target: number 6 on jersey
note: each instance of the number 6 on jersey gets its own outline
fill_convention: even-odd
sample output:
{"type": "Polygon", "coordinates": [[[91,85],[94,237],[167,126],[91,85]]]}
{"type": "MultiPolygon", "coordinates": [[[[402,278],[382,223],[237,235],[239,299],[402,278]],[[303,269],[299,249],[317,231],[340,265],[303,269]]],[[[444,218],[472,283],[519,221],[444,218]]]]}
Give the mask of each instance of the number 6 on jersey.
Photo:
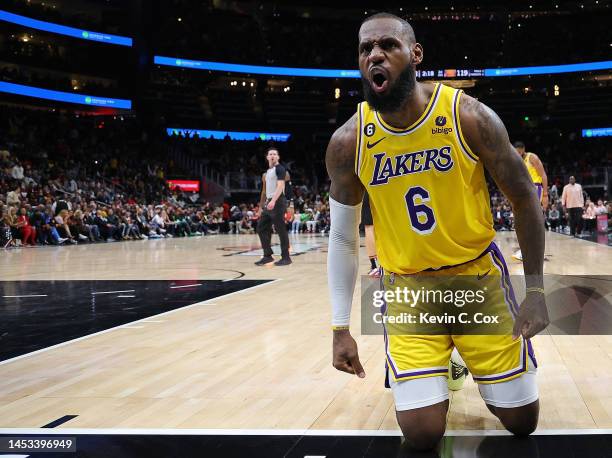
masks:
{"type": "Polygon", "coordinates": [[[430,195],[428,191],[422,187],[418,186],[410,187],[405,195],[408,214],[412,229],[419,234],[430,234],[436,226],[435,216],[432,209],[424,203],[431,201],[430,200],[430,195]]]}

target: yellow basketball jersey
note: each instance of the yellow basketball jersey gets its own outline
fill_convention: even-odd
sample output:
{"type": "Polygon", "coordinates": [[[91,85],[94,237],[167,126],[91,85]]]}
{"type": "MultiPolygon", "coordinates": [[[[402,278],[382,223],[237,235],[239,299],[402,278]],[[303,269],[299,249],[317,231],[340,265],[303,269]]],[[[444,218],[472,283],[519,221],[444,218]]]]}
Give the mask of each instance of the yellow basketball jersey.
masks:
{"type": "Polygon", "coordinates": [[[490,201],[482,163],[470,149],[461,133],[459,119],[459,102],[462,92],[438,83],[424,112],[414,124],[404,129],[397,129],[385,123],[381,116],[365,102],[359,104],[356,161],[356,172],[369,195],[374,225],[378,259],[385,271],[403,274],[414,273],[428,269],[460,264],[475,259],[486,250],[494,237],[490,201]]]}
{"type": "Polygon", "coordinates": [[[527,152],[529,153],[526,153],[523,159],[532,180],[534,184],[542,184],[542,178],[539,174],[536,169],[530,162],[530,157],[532,153],[527,152]]]}

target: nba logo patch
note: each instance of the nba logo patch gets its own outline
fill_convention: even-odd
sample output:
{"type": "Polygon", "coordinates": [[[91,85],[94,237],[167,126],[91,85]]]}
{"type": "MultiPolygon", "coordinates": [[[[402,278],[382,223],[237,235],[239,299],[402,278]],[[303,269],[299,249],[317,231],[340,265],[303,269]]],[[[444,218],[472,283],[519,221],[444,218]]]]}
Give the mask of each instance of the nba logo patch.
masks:
{"type": "Polygon", "coordinates": [[[435,124],[438,126],[444,126],[446,123],[446,117],[444,116],[437,116],[435,120],[435,124]]]}

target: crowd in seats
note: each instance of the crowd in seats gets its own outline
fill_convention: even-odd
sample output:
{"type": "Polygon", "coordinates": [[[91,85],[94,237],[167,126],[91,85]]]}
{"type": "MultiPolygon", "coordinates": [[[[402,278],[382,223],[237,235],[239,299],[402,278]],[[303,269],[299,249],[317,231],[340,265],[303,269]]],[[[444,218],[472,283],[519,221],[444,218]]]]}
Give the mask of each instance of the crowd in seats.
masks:
{"type": "MultiPolygon", "coordinates": [[[[63,184],[61,179],[36,182],[40,174],[28,163],[24,168],[19,160],[3,149],[0,161],[0,241],[4,247],[15,246],[57,245],[177,237],[189,237],[220,233],[251,234],[256,231],[259,214],[259,205],[250,203],[231,206],[226,202],[217,206],[180,192],[168,193],[159,201],[152,203],[124,195],[114,185],[97,182],[93,186],[109,197],[104,201],[97,200],[91,190],[79,188],[85,183],[73,179],[63,184]]],[[[321,195],[313,195],[303,186],[295,189],[295,197],[287,210],[286,223],[293,233],[325,233],[329,231],[329,213],[321,195]]]]}
{"type": "MultiPolygon", "coordinates": [[[[597,220],[600,215],[605,215],[607,222],[607,233],[612,233],[612,200],[604,200],[603,198],[591,199],[587,193],[583,191],[584,195],[584,205],[582,211],[582,217],[577,231],[578,235],[591,236],[600,231],[597,226],[597,220]]],[[[561,196],[562,186],[553,185],[549,189],[549,203],[543,210],[546,229],[552,231],[565,234],[570,232],[568,210],[562,206],[561,196]]],[[[511,203],[494,185],[490,185],[491,203],[492,216],[495,230],[502,231],[509,231],[514,230],[514,215],[511,203]]]]}
{"type": "MultiPolygon", "coordinates": [[[[0,144],[0,239],[3,246],[63,245],[95,242],[197,236],[213,233],[254,233],[260,213],[257,203],[242,203],[232,206],[227,202],[218,205],[202,200],[198,194],[168,189],[165,179],[181,172],[168,157],[168,141],[162,133],[156,138],[133,119],[116,117],[92,118],[63,113],[0,107],[0,129],[5,133],[0,144]]],[[[305,217],[299,231],[314,232],[328,231],[329,217],[322,194],[314,194],[305,183],[294,187],[295,194],[290,210],[305,217]]],[[[243,146],[245,142],[231,142],[243,146]]]]}

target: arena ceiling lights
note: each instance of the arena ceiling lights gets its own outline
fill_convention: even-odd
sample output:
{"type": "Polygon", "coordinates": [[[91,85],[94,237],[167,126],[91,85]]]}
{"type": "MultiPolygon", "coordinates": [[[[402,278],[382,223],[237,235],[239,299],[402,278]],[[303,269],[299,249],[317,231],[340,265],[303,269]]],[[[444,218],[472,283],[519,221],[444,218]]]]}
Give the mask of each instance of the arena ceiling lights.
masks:
{"type": "MultiPolygon", "coordinates": [[[[304,77],[343,78],[360,78],[359,70],[325,69],[282,67],[260,66],[193,60],[160,56],[154,56],[154,64],[200,70],[216,71],[251,74],[304,77]]],[[[561,65],[506,68],[473,69],[469,70],[465,69],[428,70],[418,73],[417,76],[426,77],[448,78],[459,77],[497,77],[563,73],[606,70],[612,70],[612,61],[561,65]]]]}
{"type": "Polygon", "coordinates": [[[0,10],[0,20],[44,31],[95,42],[130,47],[132,46],[132,38],[93,31],[84,30],[44,21],[34,19],[2,10],[0,10]]]}
{"type": "Polygon", "coordinates": [[[48,100],[77,104],[118,109],[131,109],[132,104],[131,100],[102,97],[65,92],[5,82],[0,82],[0,92],[48,100]]]}

